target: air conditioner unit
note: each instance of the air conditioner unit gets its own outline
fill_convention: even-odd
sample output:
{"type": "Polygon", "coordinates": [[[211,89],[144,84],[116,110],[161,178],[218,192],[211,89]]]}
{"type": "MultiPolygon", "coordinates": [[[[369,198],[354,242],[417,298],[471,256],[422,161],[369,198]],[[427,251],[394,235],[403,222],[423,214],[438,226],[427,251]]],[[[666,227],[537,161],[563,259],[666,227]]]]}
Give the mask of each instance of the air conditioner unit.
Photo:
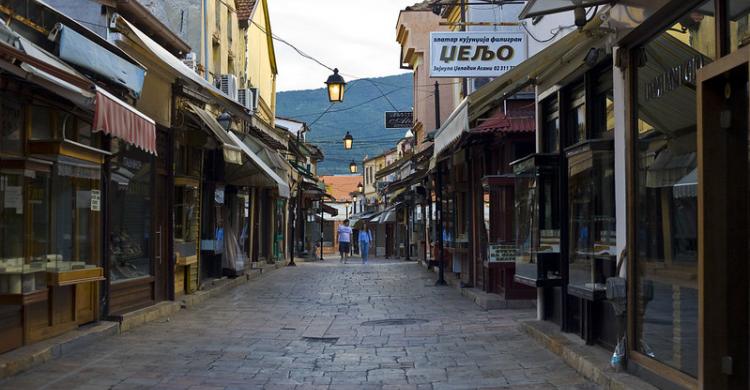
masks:
{"type": "Polygon", "coordinates": [[[258,92],[257,88],[248,88],[244,89],[238,89],[238,101],[245,107],[253,112],[257,111],[258,103],[258,92]]]}
{"type": "Polygon", "coordinates": [[[238,97],[238,87],[237,89],[238,84],[237,79],[235,75],[227,74],[221,74],[220,77],[220,90],[229,97],[233,100],[237,101],[238,97]]]}
{"type": "Polygon", "coordinates": [[[197,60],[196,53],[192,52],[186,54],[185,58],[182,59],[182,62],[193,71],[195,72],[197,69],[197,60]]]}

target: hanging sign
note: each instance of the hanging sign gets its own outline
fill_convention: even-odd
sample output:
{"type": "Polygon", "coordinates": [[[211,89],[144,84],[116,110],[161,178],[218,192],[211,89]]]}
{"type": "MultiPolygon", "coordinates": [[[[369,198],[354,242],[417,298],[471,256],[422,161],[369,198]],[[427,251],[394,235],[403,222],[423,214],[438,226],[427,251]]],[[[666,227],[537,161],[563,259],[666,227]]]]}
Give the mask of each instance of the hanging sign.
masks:
{"type": "Polygon", "coordinates": [[[498,77],[527,59],[527,48],[526,35],[522,33],[486,31],[488,32],[430,32],[430,77],[498,77]]]}
{"type": "Polygon", "coordinates": [[[413,112],[385,111],[385,128],[388,129],[413,128],[413,112]]]}
{"type": "Polygon", "coordinates": [[[515,262],[515,259],[517,251],[515,245],[488,244],[488,252],[487,261],[491,263],[500,262],[515,262]]]}

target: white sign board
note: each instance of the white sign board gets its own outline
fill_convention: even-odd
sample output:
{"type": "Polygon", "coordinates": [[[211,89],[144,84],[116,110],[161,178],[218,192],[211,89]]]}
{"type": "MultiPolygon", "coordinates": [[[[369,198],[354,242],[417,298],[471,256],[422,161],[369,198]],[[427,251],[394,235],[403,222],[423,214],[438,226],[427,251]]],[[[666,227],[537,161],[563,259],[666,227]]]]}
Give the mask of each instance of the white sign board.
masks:
{"type": "Polygon", "coordinates": [[[522,33],[486,31],[488,32],[430,32],[430,77],[498,77],[527,59],[527,48],[526,35],[522,33]]]}

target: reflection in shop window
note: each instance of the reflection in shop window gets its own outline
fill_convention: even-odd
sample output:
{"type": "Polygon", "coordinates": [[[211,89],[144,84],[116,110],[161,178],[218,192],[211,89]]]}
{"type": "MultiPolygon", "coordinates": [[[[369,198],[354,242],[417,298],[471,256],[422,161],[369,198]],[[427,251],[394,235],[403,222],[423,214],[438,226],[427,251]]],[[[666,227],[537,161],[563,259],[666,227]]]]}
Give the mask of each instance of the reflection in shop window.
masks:
{"type": "Polygon", "coordinates": [[[637,70],[637,106],[638,112],[636,154],[637,167],[636,178],[636,277],[637,295],[635,305],[637,341],[636,346],[641,353],[697,378],[698,352],[698,313],[697,214],[696,99],[695,83],[698,69],[715,58],[715,25],[712,13],[714,2],[710,1],[679,18],[675,24],[645,45],[642,50],[642,62],[637,70]]]}
{"type": "Polygon", "coordinates": [[[114,157],[111,162],[110,181],[110,238],[109,251],[111,272],[110,276],[114,282],[147,276],[151,275],[151,221],[152,209],[151,195],[152,185],[152,157],[143,152],[127,145],[120,141],[113,144],[114,157]]]}

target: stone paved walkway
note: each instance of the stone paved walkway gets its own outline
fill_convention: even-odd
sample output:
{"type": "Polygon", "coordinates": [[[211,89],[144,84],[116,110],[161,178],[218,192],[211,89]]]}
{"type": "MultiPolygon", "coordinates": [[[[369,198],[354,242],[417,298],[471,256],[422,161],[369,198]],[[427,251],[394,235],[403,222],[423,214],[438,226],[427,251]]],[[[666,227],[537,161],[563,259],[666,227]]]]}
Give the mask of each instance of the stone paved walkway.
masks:
{"type": "Polygon", "coordinates": [[[171,319],[147,325],[95,344],[0,383],[2,389],[282,389],[462,389],[477,388],[544,389],[599,389],[579,376],[555,356],[518,331],[516,321],[535,315],[530,311],[483,311],[451,288],[433,286],[434,276],[415,263],[376,260],[365,266],[354,262],[344,266],[330,259],[324,263],[300,263],[298,267],[280,270],[260,280],[248,283],[192,309],[183,310],[171,319]],[[395,324],[387,320],[412,319],[413,324],[395,324]]]}

